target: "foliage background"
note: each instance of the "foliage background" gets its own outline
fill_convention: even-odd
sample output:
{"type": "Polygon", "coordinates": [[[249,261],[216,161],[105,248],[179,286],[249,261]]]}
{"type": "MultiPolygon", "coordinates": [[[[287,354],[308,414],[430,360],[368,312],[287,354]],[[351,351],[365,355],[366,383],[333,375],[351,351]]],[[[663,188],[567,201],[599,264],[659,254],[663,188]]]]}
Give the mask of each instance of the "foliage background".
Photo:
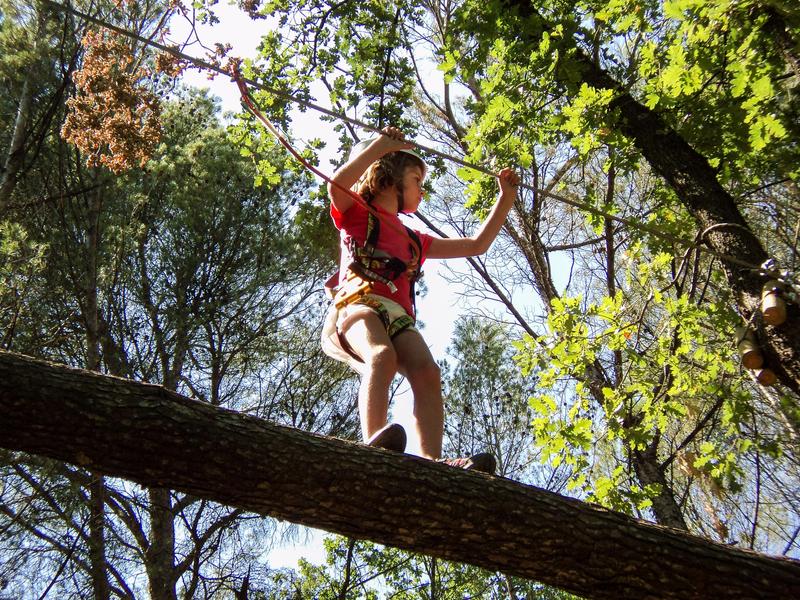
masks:
{"type": "MultiPolygon", "coordinates": [[[[699,153],[764,247],[791,276],[797,270],[800,19],[795,8],[776,0],[565,1],[526,2],[335,2],[300,0],[239,3],[265,29],[257,54],[245,58],[245,73],[276,88],[319,100],[378,127],[391,123],[444,151],[493,168],[514,163],[533,190],[524,189],[500,238],[479,263],[497,288],[459,262],[445,275],[463,299],[443,368],[448,411],[446,452],[455,455],[489,448],[499,458],[500,474],[740,547],[798,558],[798,402],[790,386],[763,387],[738,361],[735,332],[742,310],[717,260],[705,252],[665,241],[634,225],[642,223],[690,240],[700,233],[692,214],[633,142],[611,92],[586,82],[584,56],[699,153]],[[629,220],[623,224],[558,201],[559,196],[629,220]]],[[[193,397],[327,435],[357,439],[353,376],[321,356],[316,342],[324,300],[318,290],[335,262],[336,242],[321,189],[244,114],[223,119],[213,99],[174,80],[175,69],[137,42],[88,36],[88,25],[41,2],[0,1],[0,148],[4,149],[0,201],[0,334],[2,348],[166,386],[193,397]]],[[[165,490],[148,490],[41,458],[2,452],[0,590],[15,597],[229,597],[249,590],[254,597],[567,597],[555,589],[335,537],[326,541],[326,564],[271,569],[268,551],[293,531],[275,522],[165,490]]],[[[74,5],[119,25],[222,61],[226,51],[190,27],[185,37],[169,37],[178,21],[220,32],[217,3],[147,1],[74,5]]],[[[493,201],[497,183],[475,171],[435,159],[425,215],[451,236],[470,232],[493,201]]],[[[332,139],[304,140],[309,157],[340,156],[366,132],[331,121],[332,139]]],[[[313,117],[261,92],[259,102],[289,132],[313,117]]]]}

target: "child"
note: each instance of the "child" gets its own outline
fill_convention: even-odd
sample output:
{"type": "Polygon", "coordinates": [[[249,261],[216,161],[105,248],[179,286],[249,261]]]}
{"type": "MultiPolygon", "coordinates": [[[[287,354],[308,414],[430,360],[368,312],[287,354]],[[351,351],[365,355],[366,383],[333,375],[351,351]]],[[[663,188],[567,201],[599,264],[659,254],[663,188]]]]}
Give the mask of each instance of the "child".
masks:
{"type": "MultiPolygon", "coordinates": [[[[402,452],[405,448],[405,433],[399,424],[387,425],[390,384],[398,372],[407,378],[414,396],[413,412],[422,455],[430,459],[441,459],[444,418],[440,371],[421,335],[414,326],[414,282],[425,259],[475,256],[485,252],[497,235],[515,199],[519,178],[512,169],[503,169],[499,175],[500,196],[488,217],[474,237],[441,239],[404,227],[397,214],[415,212],[422,199],[426,166],[397,128],[388,127],[375,139],[355,147],[348,162],[336,172],[328,189],[331,200],[331,215],[342,239],[338,294],[328,314],[323,335],[323,349],[331,356],[347,363],[361,375],[358,399],[362,433],[368,444],[402,452]],[[349,190],[360,180],[358,191],[369,209],[349,190]]],[[[493,473],[495,466],[492,455],[482,453],[468,458],[446,459],[447,464],[493,473]]]]}

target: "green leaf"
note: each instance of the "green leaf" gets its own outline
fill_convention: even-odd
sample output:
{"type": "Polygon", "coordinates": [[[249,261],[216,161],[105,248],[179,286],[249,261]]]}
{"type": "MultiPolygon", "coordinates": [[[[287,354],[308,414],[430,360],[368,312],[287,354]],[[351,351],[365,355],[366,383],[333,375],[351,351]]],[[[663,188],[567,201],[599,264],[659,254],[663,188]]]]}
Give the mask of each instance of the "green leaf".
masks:
{"type": "Polygon", "coordinates": [[[765,75],[754,82],[751,87],[753,93],[755,97],[761,100],[769,98],[773,95],[773,89],[771,81],[769,77],[765,75]]]}

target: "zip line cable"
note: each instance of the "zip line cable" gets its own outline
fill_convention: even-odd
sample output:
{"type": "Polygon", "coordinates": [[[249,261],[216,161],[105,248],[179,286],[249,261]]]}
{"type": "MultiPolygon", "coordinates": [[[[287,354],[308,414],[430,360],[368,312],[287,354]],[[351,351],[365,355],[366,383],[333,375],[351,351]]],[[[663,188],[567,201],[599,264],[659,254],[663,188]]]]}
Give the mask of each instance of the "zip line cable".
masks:
{"type": "MultiPolygon", "coordinates": [[[[557,201],[650,234],[664,241],[687,247],[695,247],[719,259],[781,280],[785,280],[785,274],[779,272],[766,263],[759,266],[700,244],[704,239],[706,232],[697,236],[696,241],[683,238],[664,232],[654,226],[609,213],[588,204],[567,198],[549,191],[535,188],[522,182],[519,187],[530,191],[539,196],[545,196],[557,201]]],[[[230,77],[233,75],[221,67],[123,28],[82,12],[72,7],[53,0],[41,0],[47,5],[75,16],[178,58],[200,68],[230,77]]],[[[247,78],[241,76],[237,83],[241,87],[242,83],[267,92],[279,98],[315,111],[330,117],[378,134],[383,133],[379,128],[354,118],[247,78]]],[[[408,142],[424,152],[492,177],[497,177],[496,173],[485,167],[470,163],[460,158],[426,146],[416,142],[408,142]]],[[[718,223],[711,227],[715,228],[738,226],[735,224],[718,223]]],[[[328,179],[314,168],[314,173],[328,179]]],[[[292,154],[297,158],[297,153],[291,150],[292,154]]],[[[271,132],[276,135],[277,129],[271,132]]]]}

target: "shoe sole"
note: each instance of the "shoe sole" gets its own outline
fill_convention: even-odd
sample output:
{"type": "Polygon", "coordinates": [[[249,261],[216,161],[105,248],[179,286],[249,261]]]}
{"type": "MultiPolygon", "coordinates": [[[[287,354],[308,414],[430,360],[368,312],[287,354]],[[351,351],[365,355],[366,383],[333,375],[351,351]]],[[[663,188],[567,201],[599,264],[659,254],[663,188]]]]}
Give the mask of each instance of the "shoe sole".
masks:
{"type": "Polygon", "coordinates": [[[400,453],[404,452],[407,441],[407,437],[404,428],[398,424],[394,423],[387,426],[375,434],[367,443],[368,446],[380,448],[400,453]]]}
{"type": "Polygon", "coordinates": [[[479,453],[481,454],[474,455],[470,457],[470,465],[465,468],[468,470],[472,470],[482,472],[491,475],[495,474],[496,466],[496,459],[490,453],[479,453]]]}

